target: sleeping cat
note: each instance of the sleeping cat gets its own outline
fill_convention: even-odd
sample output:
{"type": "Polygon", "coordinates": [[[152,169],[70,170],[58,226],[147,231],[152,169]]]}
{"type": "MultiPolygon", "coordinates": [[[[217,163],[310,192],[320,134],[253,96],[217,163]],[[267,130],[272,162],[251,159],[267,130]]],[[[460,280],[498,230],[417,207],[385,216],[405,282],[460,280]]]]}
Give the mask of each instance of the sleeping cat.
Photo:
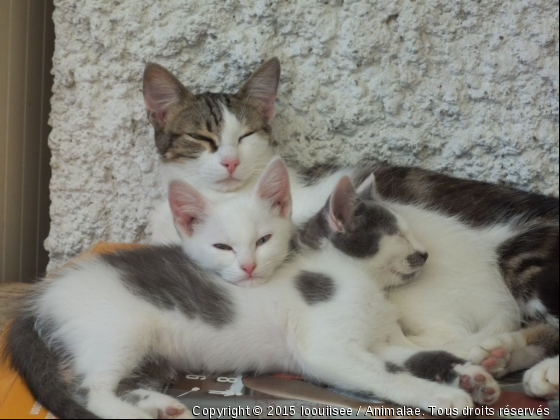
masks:
{"type": "MultiPolygon", "coordinates": [[[[545,360],[526,374],[526,389],[529,394],[547,397],[558,395],[558,358],[545,359],[558,353],[558,311],[559,257],[558,200],[497,185],[458,179],[415,168],[405,168],[386,165],[368,165],[365,169],[322,166],[306,171],[290,170],[294,204],[293,218],[300,225],[318,212],[340,177],[349,175],[359,182],[371,172],[375,173],[379,198],[399,208],[409,222],[412,230],[434,256],[414,287],[396,290],[390,295],[404,312],[410,334],[416,342],[428,348],[451,344],[461,338],[460,354],[469,355],[468,343],[473,347],[470,357],[499,376],[514,370],[526,368],[545,360]]],[[[193,94],[165,69],[155,64],[147,65],[144,81],[144,95],[149,118],[155,130],[156,144],[161,157],[164,183],[178,177],[190,182],[212,198],[219,199],[251,190],[262,170],[273,154],[270,144],[270,121],[273,116],[280,72],[279,60],[273,58],[255,72],[237,94],[193,94]]],[[[179,243],[168,204],[162,203],[153,214],[151,223],[154,243],[179,243]]]]}
{"type": "Polygon", "coordinates": [[[287,170],[279,159],[269,164],[253,194],[214,204],[188,185],[178,181],[170,185],[169,201],[183,246],[149,247],[96,257],[62,270],[55,278],[40,285],[10,329],[6,352],[39,401],[60,418],[192,418],[189,410],[178,402],[158,392],[157,377],[142,375],[148,368],[172,375],[175,369],[211,372],[287,372],[353,392],[380,397],[427,410],[432,406],[448,409],[455,417],[474,403],[493,404],[499,396],[499,387],[485,370],[443,352],[418,352],[388,345],[402,340],[396,309],[386,300],[374,277],[382,283],[407,282],[425,263],[425,252],[402,226],[402,218],[373,200],[361,201],[347,176],[341,180],[322,211],[300,230],[301,248],[270,277],[269,273],[287,257],[291,240],[291,197],[287,170]],[[185,255],[195,249],[197,253],[193,260],[185,255]],[[206,271],[197,262],[213,267],[206,271]],[[260,287],[236,287],[245,283],[260,287]],[[304,245],[312,238],[312,248],[304,245]]]}

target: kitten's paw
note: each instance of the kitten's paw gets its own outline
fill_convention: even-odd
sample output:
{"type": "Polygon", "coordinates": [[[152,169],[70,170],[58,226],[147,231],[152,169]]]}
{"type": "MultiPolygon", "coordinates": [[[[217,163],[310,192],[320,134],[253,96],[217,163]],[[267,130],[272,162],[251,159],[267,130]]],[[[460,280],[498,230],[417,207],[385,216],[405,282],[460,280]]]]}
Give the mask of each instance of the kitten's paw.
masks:
{"type": "Polygon", "coordinates": [[[557,357],[553,359],[548,359],[540,363],[529,370],[525,373],[523,382],[526,394],[532,397],[547,399],[559,399],[559,359],[557,357]]]}
{"type": "Polygon", "coordinates": [[[469,364],[456,366],[455,371],[460,375],[459,386],[471,395],[475,403],[482,405],[494,405],[498,400],[501,393],[501,388],[494,378],[481,366],[469,364]]]}
{"type": "Polygon", "coordinates": [[[189,409],[181,404],[181,407],[177,406],[178,405],[166,407],[165,411],[159,411],[158,415],[158,419],[193,419],[195,418],[189,409]]]}
{"type": "Polygon", "coordinates": [[[193,419],[195,418],[189,409],[178,401],[173,398],[163,394],[147,391],[140,391],[136,394],[141,398],[137,404],[138,408],[139,408],[153,416],[153,418],[162,419],[193,419]]]}
{"type": "Polygon", "coordinates": [[[444,412],[446,417],[459,418],[465,417],[465,413],[468,413],[468,408],[472,408],[475,406],[473,400],[469,394],[461,390],[451,388],[443,395],[437,395],[434,399],[434,404],[429,404],[445,411],[444,412]]]}
{"type": "Polygon", "coordinates": [[[499,378],[504,376],[509,373],[509,369],[513,353],[517,349],[522,348],[526,346],[526,342],[521,333],[517,332],[504,334],[497,337],[490,338],[483,341],[481,345],[472,349],[468,358],[472,363],[483,366],[486,370],[494,376],[499,378]]]}

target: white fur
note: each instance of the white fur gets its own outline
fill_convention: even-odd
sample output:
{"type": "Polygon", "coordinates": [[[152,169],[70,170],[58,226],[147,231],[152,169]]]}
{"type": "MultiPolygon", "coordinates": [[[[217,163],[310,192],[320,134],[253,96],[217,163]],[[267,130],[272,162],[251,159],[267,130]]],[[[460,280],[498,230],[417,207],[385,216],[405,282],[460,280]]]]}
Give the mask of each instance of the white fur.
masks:
{"type": "Polygon", "coordinates": [[[192,237],[186,237],[183,241],[183,247],[186,253],[205,267],[211,267],[215,272],[228,281],[235,283],[247,280],[247,274],[240,268],[245,264],[253,263],[257,265],[252,282],[270,277],[275,268],[281,263],[289,252],[288,243],[292,233],[290,221],[268,211],[266,204],[252,194],[248,196],[239,196],[227,201],[218,202],[210,204],[205,222],[196,226],[192,237]],[[259,239],[270,234],[272,235],[270,241],[259,247],[255,245],[259,239]],[[215,248],[214,244],[224,244],[232,247],[233,251],[226,251],[215,248]]]}
{"type": "Polygon", "coordinates": [[[490,336],[518,328],[520,316],[518,306],[504,283],[497,261],[496,248],[512,234],[509,226],[498,226],[487,229],[470,229],[457,220],[413,206],[394,205],[394,208],[408,220],[415,237],[422,243],[431,256],[417,281],[405,289],[397,289],[392,292],[390,298],[403,312],[403,321],[411,335],[418,337],[418,342],[423,346],[439,346],[461,340],[472,334],[477,334],[490,336]]]}

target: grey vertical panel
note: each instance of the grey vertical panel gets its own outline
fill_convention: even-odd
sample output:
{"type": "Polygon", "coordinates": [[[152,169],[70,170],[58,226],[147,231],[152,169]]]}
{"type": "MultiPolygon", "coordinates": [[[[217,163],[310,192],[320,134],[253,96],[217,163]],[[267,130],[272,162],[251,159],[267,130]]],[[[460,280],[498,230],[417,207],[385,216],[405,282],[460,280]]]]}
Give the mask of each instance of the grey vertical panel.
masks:
{"type": "Polygon", "coordinates": [[[26,79],[25,130],[22,178],[22,198],[20,260],[20,279],[25,282],[34,280],[37,272],[37,261],[36,256],[38,244],[37,233],[38,229],[39,199],[39,182],[41,137],[43,62],[43,56],[45,4],[43,1],[28,0],[28,14],[26,72],[26,79]]]}
{"type": "Polygon", "coordinates": [[[48,124],[52,83],[51,71],[54,48],[54,27],[52,22],[53,0],[0,0],[0,51],[2,55],[0,62],[0,282],[33,281],[39,273],[43,275],[48,259],[43,243],[49,228],[49,200],[48,185],[50,177],[50,154],[47,141],[50,130],[48,124]]]}
{"type": "Polygon", "coordinates": [[[11,24],[9,53],[8,121],[6,173],[7,177],[5,185],[7,205],[6,206],[4,248],[5,262],[4,281],[20,281],[21,231],[21,207],[22,195],[21,174],[23,166],[23,154],[25,129],[24,124],[25,96],[25,89],[26,79],[25,75],[26,53],[27,7],[27,1],[11,0],[11,24]]]}
{"type": "Polygon", "coordinates": [[[6,196],[7,145],[8,119],[8,95],[9,59],[8,55],[10,40],[10,16],[11,2],[7,0],[0,0],[0,50],[4,55],[4,59],[0,60],[0,281],[3,281],[5,264],[4,240],[5,236],[5,211],[7,203],[6,196]]]}

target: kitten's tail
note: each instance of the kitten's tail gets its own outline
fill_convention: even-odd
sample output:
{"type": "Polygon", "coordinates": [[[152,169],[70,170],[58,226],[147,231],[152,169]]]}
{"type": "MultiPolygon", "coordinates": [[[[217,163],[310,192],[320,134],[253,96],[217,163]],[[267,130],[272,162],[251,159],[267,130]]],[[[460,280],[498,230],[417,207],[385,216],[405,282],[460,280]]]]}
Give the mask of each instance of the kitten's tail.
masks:
{"type": "Polygon", "coordinates": [[[23,312],[13,323],[8,332],[4,353],[4,357],[10,359],[12,365],[24,380],[34,397],[48,410],[54,415],[61,419],[95,419],[99,418],[84,408],[73,399],[70,388],[63,378],[60,371],[61,362],[60,357],[49,348],[34,329],[35,317],[30,314],[23,312]]]}

